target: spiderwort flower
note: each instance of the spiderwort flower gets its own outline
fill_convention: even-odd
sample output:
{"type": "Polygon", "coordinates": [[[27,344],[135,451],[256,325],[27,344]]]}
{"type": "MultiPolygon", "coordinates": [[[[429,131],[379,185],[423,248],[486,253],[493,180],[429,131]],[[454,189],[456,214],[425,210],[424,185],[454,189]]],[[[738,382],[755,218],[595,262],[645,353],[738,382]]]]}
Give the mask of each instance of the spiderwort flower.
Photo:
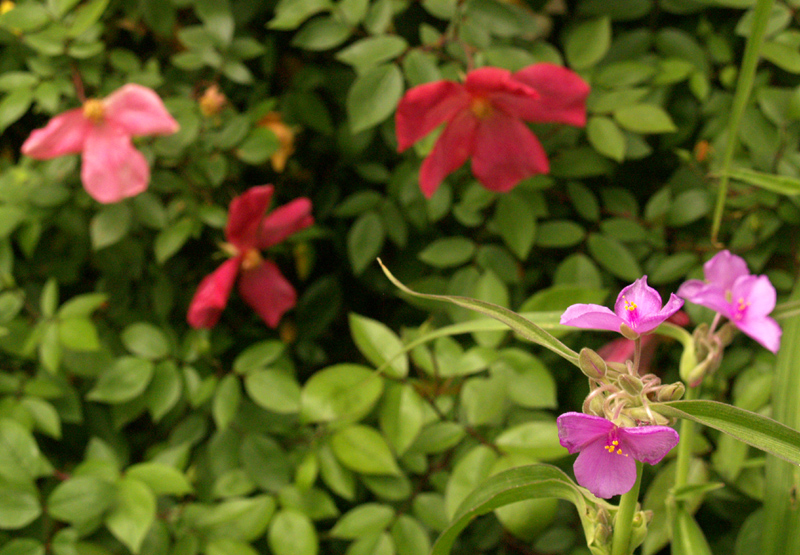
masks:
{"type": "Polygon", "coordinates": [[[499,68],[485,67],[468,72],[464,84],[444,80],[420,85],[409,90],[400,101],[396,114],[396,129],[399,151],[403,151],[444,123],[445,128],[422,165],[420,175],[420,187],[426,197],[433,195],[443,179],[472,157],[472,172],[486,188],[500,193],[514,188],[521,179],[549,171],[549,163],[542,145],[523,122],[556,122],[579,126],[586,125],[585,101],[590,88],[577,74],[565,68],[547,63],[533,64],[514,73],[499,68]]]}
{"type": "Polygon", "coordinates": [[[613,313],[609,308],[594,304],[578,304],[570,306],[563,314],[560,320],[561,324],[575,327],[615,331],[619,332],[623,323],[637,334],[644,334],[651,331],[678,311],[683,304],[683,300],[671,293],[668,303],[662,307],[662,300],[658,292],[647,285],[647,276],[644,276],[622,290],[617,298],[613,313]]]}
{"type": "Polygon", "coordinates": [[[729,319],[736,327],[773,353],[778,352],[782,331],[776,321],[768,316],[776,305],[776,292],[768,277],[764,275],[750,275],[745,260],[725,250],[718,253],[704,264],[705,281],[697,280],[686,281],[678,290],[678,295],[693,303],[710,308],[729,319]]]}
{"type": "Polygon", "coordinates": [[[34,130],[21,147],[22,153],[35,159],[44,160],[68,154],[82,153],[82,165],[81,176],[85,190],[100,203],[113,203],[138,194],[147,189],[150,175],[150,169],[143,155],[133,147],[131,137],[145,135],[163,135],[175,133],[180,127],[167,111],[158,95],[151,89],[135,84],[127,84],[102,100],[94,99],[87,100],[82,107],[70,110],[52,118],[44,128],[34,130]]]}
{"type": "Polygon", "coordinates": [[[679,442],[679,435],[673,428],[662,426],[619,427],[606,418],[575,412],[569,412],[558,417],[557,422],[560,443],[572,454],[579,453],[573,467],[577,482],[598,497],[607,498],[628,492],[635,484],[637,471],[634,460],[656,465],[679,442]]]}
{"type": "Polygon", "coordinates": [[[245,302],[252,307],[268,326],[275,328],[284,313],[296,305],[296,292],[274,263],[261,257],[260,251],[279,243],[289,236],[313,224],[310,199],[299,198],[265,215],[273,194],[273,188],[270,184],[251,188],[231,201],[225,235],[228,243],[224,246],[233,256],[201,281],[189,307],[187,321],[193,328],[212,328],[217,322],[228,301],[232,288],[238,277],[238,290],[245,302]]]}

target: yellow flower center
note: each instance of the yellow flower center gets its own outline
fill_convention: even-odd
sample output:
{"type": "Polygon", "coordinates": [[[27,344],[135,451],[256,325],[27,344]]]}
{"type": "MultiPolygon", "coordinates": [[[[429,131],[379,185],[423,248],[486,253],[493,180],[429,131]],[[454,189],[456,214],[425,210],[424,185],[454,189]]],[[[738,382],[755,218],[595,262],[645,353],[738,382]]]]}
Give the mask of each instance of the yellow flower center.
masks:
{"type": "Polygon", "coordinates": [[[263,263],[263,259],[260,253],[257,249],[248,249],[244,254],[242,259],[241,268],[244,270],[250,270],[255,268],[259,266],[263,263]]]}
{"type": "Polygon", "coordinates": [[[741,296],[737,301],[736,312],[734,316],[735,320],[740,321],[744,317],[744,313],[751,303],[744,300],[741,296]]]}
{"type": "Polygon", "coordinates": [[[10,0],[3,0],[0,4],[0,15],[2,15],[9,12],[10,11],[15,8],[15,2],[14,2],[10,0]]]}
{"type": "Polygon", "coordinates": [[[629,301],[623,297],[625,305],[625,310],[632,312],[632,311],[636,310],[637,306],[637,304],[633,302],[629,301]]]}
{"type": "Polygon", "coordinates": [[[618,440],[614,440],[608,445],[604,446],[604,449],[608,451],[611,454],[623,455],[628,458],[628,454],[624,454],[619,446],[618,440]]]}
{"type": "Polygon", "coordinates": [[[494,109],[488,99],[484,98],[474,98],[471,103],[470,108],[473,114],[479,119],[485,119],[492,115],[494,109]]]}
{"type": "Polygon", "coordinates": [[[104,118],[104,106],[101,100],[93,99],[88,99],[83,105],[83,115],[92,122],[96,124],[100,123],[104,118]]]}

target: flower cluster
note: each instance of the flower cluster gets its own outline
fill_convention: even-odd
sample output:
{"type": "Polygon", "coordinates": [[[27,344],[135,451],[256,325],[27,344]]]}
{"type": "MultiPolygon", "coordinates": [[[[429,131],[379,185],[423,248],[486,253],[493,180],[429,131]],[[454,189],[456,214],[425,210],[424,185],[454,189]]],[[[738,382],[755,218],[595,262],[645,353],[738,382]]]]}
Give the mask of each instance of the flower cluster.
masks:
{"type": "Polygon", "coordinates": [[[545,123],[554,122],[582,126],[587,122],[585,102],[590,88],[575,72],[549,63],[538,63],[513,73],[499,68],[485,67],[468,72],[464,84],[445,80],[428,83],[410,89],[400,101],[396,114],[396,130],[399,152],[405,150],[444,123],[444,128],[431,152],[422,164],[419,181],[422,192],[430,198],[446,176],[460,167],[468,158],[472,158],[472,170],[477,179],[488,189],[504,193],[514,187],[524,178],[549,171],[549,162],[540,142],[522,121],[545,123]]]}
{"type": "Polygon", "coordinates": [[[280,243],[289,236],[313,224],[310,199],[300,197],[266,215],[273,193],[273,186],[266,185],[251,188],[231,201],[225,233],[226,242],[223,248],[231,257],[212,273],[202,280],[190,304],[187,317],[188,323],[194,328],[210,328],[215,326],[227,303],[234,284],[238,281],[238,290],[244,301],[251,306],[268,326],[275,328],[285,312],[296,305],[296,291],[273,262],[262,258],[260,251],[280,243]]]}
{"type": "Polygon", "coordinates": [[[22,153],[36,159],[45,160],[69,154],[82,153],[81,177],[85,190],[100,203],[114,203],[145,191],[149,185],[150,169],[143,155],[133,147],[132,137],[147,135],[165,135],[175,133],[180,127],[167,111],[158,95],[152,90],[136,84],[127,84],[104,99],[88,99],[82,107],[70,110],[52,118],[44,128],[34,130],[21,147],[22,153]]]}
{"type": "MultiPolygon", "coordinates": [[[[584,402],[583,413],[572,412],[561,415],[557,420],[560,443],[571,453],[580,453],[574,464],[575,479],[596,496],[606,498],[630,491],[636,480],[636,460],[656,465],[679,441],[678,433],[667,425],[669,420],[649,408],[649,402],[679,399],[685,390],[683,383],[663,385],[655,374],[640,375],[642,344],[659,325],[676,315],[686,300],[715,310],[718,314],[711,326],[701,325],[695,335],[696,351],[706,358],[690,381],[692,386],[718,364],[729,335],[725,330],[715,331],[719,320],[724,317],[734,326],[772,352],[779,349],[781,329],[769,315],[775,306],[776,292],[766,276],[750,275],[744,259],[722,250],[704,265],[705,281],[691,280],[684,283],[664,306],[657,290],[647,286],[646,275],[621,290],[613,310],[596,304],[577,304],[568,308],[561,317],[561,324],[583,328],[617,331],[633,342],[633,360],[628,359],[628,351],[617,361],[606,360],[590,349],[582,349],[578,364],[590,380],[591,391],[584,402]]],[[[607,358],[623,349],[605,352],[607,358]]]]}

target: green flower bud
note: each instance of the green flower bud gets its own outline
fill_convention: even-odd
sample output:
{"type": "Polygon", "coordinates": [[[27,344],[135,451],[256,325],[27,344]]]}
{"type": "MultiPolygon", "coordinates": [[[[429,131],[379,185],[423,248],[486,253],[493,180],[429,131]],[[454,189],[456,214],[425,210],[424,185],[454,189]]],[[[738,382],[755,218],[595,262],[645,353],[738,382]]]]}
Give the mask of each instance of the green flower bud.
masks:
{"type": "Polygon", "coordinates": [[[596,352],[588,348],[582,348],[579,354],[579,366],[582,372],[589,378],[597,380],[601,379],[606,375],[607,369],[607,364],[596,352]]]}

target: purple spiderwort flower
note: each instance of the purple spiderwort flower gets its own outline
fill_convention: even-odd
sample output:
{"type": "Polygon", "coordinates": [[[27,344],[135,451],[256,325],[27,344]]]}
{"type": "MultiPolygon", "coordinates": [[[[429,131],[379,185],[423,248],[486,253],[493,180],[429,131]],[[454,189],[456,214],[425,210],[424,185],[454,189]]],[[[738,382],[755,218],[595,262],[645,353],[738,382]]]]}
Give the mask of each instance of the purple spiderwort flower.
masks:
{"type": "Polygon", "coordinates": [[[560,443],[572,454],[580,452],[573,466],[577,483],[586,488],[597,497],[607,498],[626,493],[633,487],[637,474],[635,461],[657,464],[679,442],[679,435],[673,428],[662,426],[619,427],[606,418],[575,412],[569,412],[558,417],[557,422],[560,443]]]}
{"type": "Polygon", "coordinates": [[[726,317],[740,330],[774,353],[778,351],[782,332],[776,321],[768,316],[776,305],[776,291],[766,275],[751,275],[744,260],[724,249],[704,264],[705,281],[697,280],[690,280],[681,285],[677,294],[690,302],[712,309],[726,317]]]}
{"type": "Polygon", "coordinates": [[[617,298],[613,313],[609,308],[594,304],[576,304],[569,307],[563,314],[560,320],[561,324],[575,327],[615,331],[619,332],[623,323],[637,334],[644,334],[651,331],[678,311],[683,304],[683,300],[671,293],[668,303],[662,307],[662,300],[658,292],[647,285],[647,276],[644,276],[622,290],[617,298]]]}

